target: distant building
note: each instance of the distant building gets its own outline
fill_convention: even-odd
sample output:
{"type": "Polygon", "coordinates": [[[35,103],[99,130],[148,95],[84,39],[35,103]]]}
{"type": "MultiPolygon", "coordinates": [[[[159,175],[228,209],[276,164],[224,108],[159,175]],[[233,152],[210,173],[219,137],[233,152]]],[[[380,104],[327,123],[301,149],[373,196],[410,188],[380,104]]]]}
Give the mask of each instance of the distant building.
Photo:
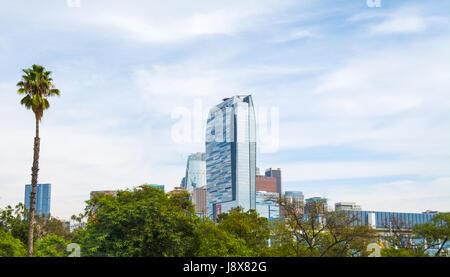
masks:
{"type": "MultiPolygon", "coordinates": [[[[284,197],[287,202],[295,205],[297,212],[298,213],[303,214],[304,212],[304,204],[305,206],[304,200],[304,196],[302,192],[300,191],[287,191],[284,193],[284,197]]],[[[285,216],[285,214],[283,210],[281,208],[281,212],[282,216],[285,216]]]]}
{"type": "Polygon", "coordinates": [[[164,185],[152,184],[148,184],[149,186],[159,189],[163,191],[165,191],[165,186],[164,185]]]}
{"type": "Polygon", "coordinates": [[[356,215],[359,220],[358,224],[371,226],[372,228],[383,229],[387,229],[399,227],[406,228],[411,228],[417,224],[422,224],[430,221],[436,214],[412,213],[390,212],[368,211],[346,211],[351,214],[356,215]]]}
{"type": "Polygon", "coordinates": [[[256,170],[256,123],[254,107],[251,95],[238,95],[232,97],[223,99],[223,101],[211,109],[208,116],[206,130],[206,166],[208,217],[215,220],[220,213],[227,212],[232,208],[240,206],[245,210],[256,209],[256,186],[255,182],[256,170]]]}
{"type": "Polygon", "coordinates": [[[95,195],[102,194],[107,194],[115,196],[117,195],[117,191],[113,190],[104,190],[100,191],[91,191],[90,194],[90,199],[92,199],[95,195]]]}
{"type": "Polygon", "coordinates": [[[189,155],[187,162],[186,169],[186,174],[183,181],[183,185],[186,190],[192,193],[196,187],[201,187],[206,186],[206,168],[205,153],[196,153],[189,155]]]}
{"type": "Polygon", "coordinates": [[[178,186],[174,187],[175,188],[171,191],[188,191],[182,186],[178,186]]]}
{"type": "Polygon", "coordinates": [[[280,209],[279,204],[275,202],[278,197],[279,199],[279,194],[275,192],[256,191],[256,210],[259,215],[259,216],[267,218],[270,221],[272,221],[280,218],[280,209]]]}
{"type": "Polygon", "coordinates": [[[357,203],[353,202],[337,202],[339,203],[335,203],[335,211],[359,211],[361,210],[361,206],[355,204],[357,203]]]}
{"type": "Polygon", "coordinates": [[[256,191],[264,191],[269,192],[278,193],[277,186],[277,179],[274,177],[258,176],[257,174],[256,179],[256,191]]]}
{"type": "Polygon", "coordinates": [[[204,187],[195,188],[193,198],[193,202],[195,205],[195,209],[196,213],[199,217],[204,218],[207,216],[207,209],[206,190],[206,186],[202,186],[204,187]]]}
{"type": "Polygon", "coordinates": [[[266,177],[274,177],[276,180],[276,185],[277,187],[276,192],[278,192],[281,196],[282,190],[282,185],[281,174],[281,170],[280,168],[276,169],[268,168],[270,169],[266,169],[265,174],[266,177]]]}
{"type": "MultiPolygon", "coordinates": [[[[51,184],[37,184],[35,190],[35,211],[37,215],[44,215],[48,216],[50,214],[51,198],[51,184]]],[[[29,211],[30,207],[30,200],[31,196],[32,188],[31,184],[27,184],[26,186],[25,184],[25,194],[24,201],[25,206],[29,211]]]]}
{"type": "Polygon", "coordinates": [[[315,211],[320,213],[328,211],[328,207],[327,200],[326,198],[317,197],[313,197],[311,198],[307,198],[305,201],[305,206],[304,210],[305,214],[307,214],[315,211]]]}

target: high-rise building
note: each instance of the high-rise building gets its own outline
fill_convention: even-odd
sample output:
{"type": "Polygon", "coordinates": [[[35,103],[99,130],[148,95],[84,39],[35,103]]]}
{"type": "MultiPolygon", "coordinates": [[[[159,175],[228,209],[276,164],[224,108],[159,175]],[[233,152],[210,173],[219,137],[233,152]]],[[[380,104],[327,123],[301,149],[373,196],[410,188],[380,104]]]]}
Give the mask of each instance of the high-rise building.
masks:
{"type": "Polygon", "coordinates": [[[335,211],[359,211],[361,210],[361,206],[355,204],[357,203],[353,202],[337,202],[339,203],[335,203],[335,211]]]}
{"type": "Polygon", "coordinates": [[[222,212],[226,212],[232,208],[240,206],[245,210],[256,209],[256,186],[255,182],[256,170],[256,125],[255,114],[251,95],[239,95],[224,99],[221,103],[211,109],[207,120],[206,137],[206,167],[208,216],[213,219],[222,212]]]}
{"type": "Polygon", "coordinates": [[[326,198],[316,197],[310,197],[312,198],[307,198],[305,201],[305,214],[312,213],[310,212],[315,212],[322,213],[327,211],[328,209],[327,199],[326,198]]]}
{"type": "Polygon", "coordinates": [[[277,186],[277,179],[273,177],[259,176],[258,174],[256,177],[256,191],[264,191],[269,192],[278,193],[277,186]]]}
{"type": "Polygon", "coordinates": [[[279,205],[276,201],[279,197],[279,193],[273,192],[257,191],[256,194],[256,210],[259,215],[259,216],[264,217],[271,221],[279,219],[280,215],[280,209],[279,205]]]}
{"type": "MultiPolygon", "coordinates": [[[[41,215],[49,215],[50,213],[51,195],[51,184],[37,184],[35,190],[36,195],[35,204],[35,210],[36,214],[41,215]]],[[[25,187],[25,196],[24,203],[25,201],[25,206],[29,211],[30,207],[30,200],[32,189],[32,188],[31,184],[26,184],[25,187]]]]}
{"type": "Polygon", "coordinates": [[[203,218],[206,216],[206,168],[205,153],[195,153],[190,155],[189,154],[187,161],[185,177],[183,177],[182,184],[183,188],[191,194],[191,199],[195,207],[197,215],[203,218]]]}
{"type": "Polygon", "coordinates": [[[205,186],[206,186],[206,168],[205,153],[197,153],[189,155],[187,162],[186,171],[184,182],[184,186],[186,190],[190,192],[194,192],[195,188],[199,188],[205,186]]]}
{"type": "Polygon", "coordinates": [[[281,196],[282,190],[281,171],[281,169],[280,168],[276,169],[268,168],[270,169],[266,169],[265,174],[266,177],[274,177],[276,180],[277,191],[281,196]]]}
{"type": "MultiPolygon", "coordinates": [[[[300,191],[286,191],[284,194],[284,199],[289,203],[295,205],[296,213],[301,214],[305,213],[304,212],[304,196],[302,192],[300,191]]],[[[285,211],[281,208],[280,210],[281,216],[285,217],[286,215],[285,211]]]]}
{"type": "Polygon", "coordinates": [[[207,203],[206,196],[207,198],[206,191],[206,186],[202,186],[204,187],[195,188],[194,190],[193,201],[195,205],[196,214],[200,217],[204,219],[207,215],[207,203]]]}

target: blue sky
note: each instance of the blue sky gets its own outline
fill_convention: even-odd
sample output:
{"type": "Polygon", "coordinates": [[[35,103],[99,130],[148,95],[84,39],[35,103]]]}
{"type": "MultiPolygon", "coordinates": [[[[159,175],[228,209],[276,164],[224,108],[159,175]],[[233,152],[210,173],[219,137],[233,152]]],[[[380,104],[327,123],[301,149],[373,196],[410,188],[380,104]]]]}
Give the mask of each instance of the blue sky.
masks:
{"type": "MultiPolygon", "coordinates": [[[[235,94],[252,94],[256,108],[277,108],[279,115],[279,148],[269,153],[260,147],[257,159],[259,168],[282,167],[284,190],[302,190],[306,196],[326,196],[330,202],[355,201],[367,210],[422,212],[427,209],[450,211],[450,3],[446,1],[381,1],[380,8],[369,8],[365,0],[325,1],[143,1],[80,0],[81,7],[69,7],[66,0],[18,1],[4,1],[0,10],[0,143],[0,208],[23,200],[25,182],[29,184],[34,131],[33,114],[19,105],[20,97],[14,92],[22,70],[37,62],[53,71],[54,82],[63,95],[51,101],[52,107],[44,116],[41,131],[40,183],[52,183],[52,214],[63,218],[81,212],[91,190],[130,188],[146,182],[164,184],[169,189],[180,183],[188,154],[204,150],[202,139],[182,142],[174,141],[172,132],[179,119],[174,116],[174,110],[195,111],[196,107],[205,112],[223,98],[235,94]]],[[[198,121],[194,116],[190,120],[193,127],[198,121]]]]}

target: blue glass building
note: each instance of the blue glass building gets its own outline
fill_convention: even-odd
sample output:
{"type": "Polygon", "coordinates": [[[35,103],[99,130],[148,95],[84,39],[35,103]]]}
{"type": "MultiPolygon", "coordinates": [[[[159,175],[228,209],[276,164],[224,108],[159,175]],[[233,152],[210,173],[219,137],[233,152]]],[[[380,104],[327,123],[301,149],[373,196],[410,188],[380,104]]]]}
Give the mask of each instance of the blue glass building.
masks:
{"type": "MultiPolygon", "coordinates": [[[[35,208],[36,214],[41,215],[48,215],[50,214],[51,192],[51,184],[37,184],[36,189],[36,195],[35,208]]],[[[26,184],[25,187],[25,197],[24,202],[25,206],[29,211],[30,207],[30,200],[32,188],[31,184],[26,184]]]]}
{"type": "Polygon", "coordinates": [[[240,206],[245,210],[256,209],[256,186],[255,182],[256,174],[256,125],[255,114],[251,95],[240,95],[224,99],[223,102],[212,108],[209,113],[206,130],[206,169],[207,191],[207,212],[209,217],[213,219],[222,212],[226,212],[232,208],[240,206]]]}
{"type": "Polygon", "coordinates": [[[371,226],[375,228],[385,228],[387,229],[396,226],[411,228],[415,225],[430,222],[431,218],[435,216],[435,214],[413,213],[387,212],[369,211],[345,211],[351,214],[356,215],[359,221],[358,224],[371,226]]]}
{"type": "Polygon", "coordinates": [[[195,153],[190,155],[189,156],[187,162],[185,179],[184,177],[183,182],[183,187],[191,193],[196,189],[194,188],[200,188],[206,185],[206,168],[205,153],[195,153]]]}
{"type": "Polygon", "coordinates": [[[163,185],[154,184],[150,184],[148,185],[154,187],[163,191],[165,190],[165,186],[163,185]]]}

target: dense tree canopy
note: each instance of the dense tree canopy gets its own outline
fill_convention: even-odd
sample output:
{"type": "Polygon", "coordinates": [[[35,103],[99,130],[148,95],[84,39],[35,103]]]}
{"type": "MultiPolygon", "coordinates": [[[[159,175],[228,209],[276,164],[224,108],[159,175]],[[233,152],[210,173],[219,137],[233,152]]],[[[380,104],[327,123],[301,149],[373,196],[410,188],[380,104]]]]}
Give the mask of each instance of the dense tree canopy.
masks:
{"type": "MultiPolygon", "coordinates": [[[[23,203],[20,203],[13,208],[10,206],[0,210],[0,239],[0,243],[4,251],[0,255],[13,256],[26,256],[26,245],[28,241],[28,222],[26,217],[28,213],[23,203]]],[[[49,215],[44,217],[39,215],[35,217],[34,231],[33,233],[34,241],[34,256],[40,257],[55,256],[68,256],[65,247],[72,236],[69,227],[64,225],[62,221],[49,215]]]]}
{"type": "MultiPolygon", "coordinates": [[[[118,191],[116,195],[97,194],[87,201],[85,212],[71,218],[80,225],[72,233],[66,224],[54,217],[36,217],[34,255],[41,257],[60,257],[69,255],[66,248],[69,243],[78,243],[81,248],[81,256],[128,257],[280,257],[335,257],[368,256],[367,245],[379,240],[374,230],[358,223],[357,218],[351,216],[347,213],[329,211],[320,206],[308,206],[309,214],[305,215],[282,199],[277,200],[283,208],[284,218],[271,222],[257,214],[255,210],[245,211],[239,207],[219,215],[217,222],[197,217],[189,193],[179,191],[168,193],[148,185],[144,185],[131,190],[118,191]]],[[[431,255],[427,251],[433,246],[435,250],[432,255],[444,255],[443,246],[448,241],[449,229],[449,215],[443,213],[435,217],[431,222],[415,226],[411,232],[406,232],[402,229],[392,231],[392,235],[381,252],[382,256],[400,257],[411,256],[419,257],[431,255]],[[417,238],[422,238],[423,243],[405,244],[403,234],[417,238]]],[[[26,256],[27,229],[26,210],[22,203],[13,208],[9,206],[0,210],[0,256],[26,256]]]]}

